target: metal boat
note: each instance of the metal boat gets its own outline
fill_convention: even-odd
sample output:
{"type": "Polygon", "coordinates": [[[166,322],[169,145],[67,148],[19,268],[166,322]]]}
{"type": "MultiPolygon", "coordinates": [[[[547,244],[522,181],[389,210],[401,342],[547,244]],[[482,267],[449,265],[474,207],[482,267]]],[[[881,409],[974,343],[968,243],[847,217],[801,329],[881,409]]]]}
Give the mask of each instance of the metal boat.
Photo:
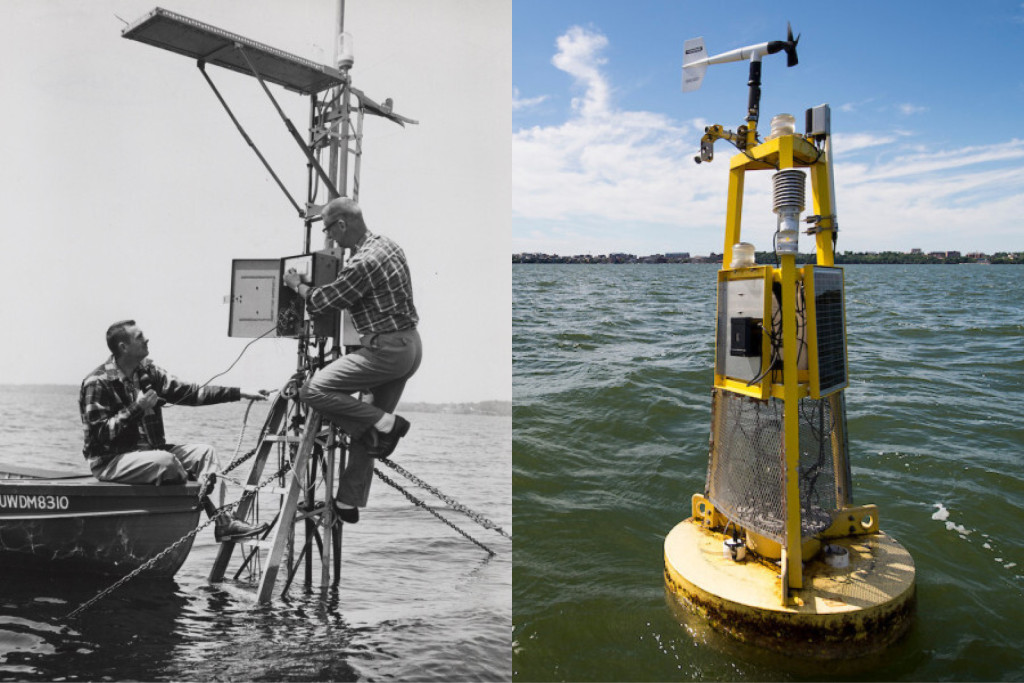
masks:
{"type": "MultiPolygon", "coordinates": [[[[4,465],[0,467],[0,573],[82,574],[124,576],[165,551],[197,526],[200,514],[197,483],[173,486],[135,485],[101,482],[90,476],[4,465]]],[[[143,572],[149,577],[172,577],[182,565],[191,549],[193,538],[189,537],[143,572]]]]}

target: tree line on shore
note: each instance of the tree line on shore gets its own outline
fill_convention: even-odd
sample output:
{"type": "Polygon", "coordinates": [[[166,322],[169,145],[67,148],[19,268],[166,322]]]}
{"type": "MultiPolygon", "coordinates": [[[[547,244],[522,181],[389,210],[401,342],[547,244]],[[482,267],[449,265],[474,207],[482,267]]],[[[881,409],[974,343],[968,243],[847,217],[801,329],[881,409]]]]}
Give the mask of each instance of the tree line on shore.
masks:
{"type": "MultiPolygon", "coordinates": [[[[912,253],[889,251],[879,252],[842,252],[835,255],[835,264],[967,264],[974,263],[997,264],[1024,264],[1024,252],[997,252],[993,254],[976,253],[962,254],[955,252],[912,253]]],[[[544,264],[548,263],[583,264],[649,264],[672,263],[722,263],[722,254],[692,257],[688,254],[677,254],[638,256],[631,254],[587,255],[564,256],[539,253],[519,253],[512,256],[512,264],[544,264]]],[[[774,264],[779,261],[773,252],[756,252],[755,259],[758,264],[774,264]]],[[[797,253],[796,263],[814,263],[817,259],[815,253],[797,253]]]]}

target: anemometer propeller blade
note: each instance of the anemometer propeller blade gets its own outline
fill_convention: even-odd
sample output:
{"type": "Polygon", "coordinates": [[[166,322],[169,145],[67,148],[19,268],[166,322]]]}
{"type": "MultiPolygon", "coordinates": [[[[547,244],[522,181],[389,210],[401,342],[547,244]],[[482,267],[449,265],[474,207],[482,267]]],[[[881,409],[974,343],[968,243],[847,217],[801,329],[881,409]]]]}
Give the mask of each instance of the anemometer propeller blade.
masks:
{"type": "Polygon", "coordinates": [[[768,43],[768,53],[773,54],[783,50],[787,56],[787,67],[792,67],[798,65],[798,59],[796,49],[797,44],[800,38],[799,33],[794,40],[791,25],[787,22],[787,41],[772,41],[768,43]]]}
{"type": "Polygon", "coordinates": [[[787,67],[798,65],[797,47],[800,37],[799,33],[794,40],[791,26],[787,22],[787,39],[783,41],[772,41],[744,47],[709,57],[702,37],[687,40],[684,44],[683,79],[682,92],[692,92],[700,87],[708,65],[737,61],[760,62],[764,55],[785,52],[787,56],[787,67]]]}

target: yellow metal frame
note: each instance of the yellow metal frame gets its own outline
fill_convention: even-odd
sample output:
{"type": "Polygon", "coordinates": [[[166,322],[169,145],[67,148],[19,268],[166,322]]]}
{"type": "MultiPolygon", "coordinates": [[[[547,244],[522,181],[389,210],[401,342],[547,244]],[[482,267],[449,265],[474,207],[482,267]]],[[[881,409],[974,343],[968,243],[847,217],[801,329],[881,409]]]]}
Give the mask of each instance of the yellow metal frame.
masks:
{"type": "MultiPolygon", "coordinates": [[[[782,551],[784,598],[789,589],[803,588],[802,564],[803,560],[799,490],[799,399],[811,393],[807,377],[801,378],[798,361],[796,301],[797,281],[805,276],[805,271],[796,267],[795,254],[781,254],[779,268],[772,273],[781,284],[783,364],[782,384],[770,384],[770,396],[784,400],[784,459],[786,464],[785,495],[787,512],[786,541],[782,551]]],[[[731,272],[733,246],[741,241],[742,206],[745,176],[747,170],[770,170],[779,171],[791,168],[808,168],[811,178],[814,213],[822,217],[815,232],[817,265],[834,266],[833,232],[835,227],[834,208],[831,201],[829,172],[826,155],[804,137],[796,134],[780,136],[755,146],[756,130],[749,130],[747,150],[733,156],[730,163],[727,211],[722,269],[731,272]]],[[[764,398],[764,388],[758,387],[759,393],[752,395],[744,383],[725,381],[720,385],[716,374],[716,385],[740,393],[764,398]]],[[[817,366],[808,357],[809,366],[817,366]]],[[[808,331],[814,328],[807,320],[808,331]]]]}

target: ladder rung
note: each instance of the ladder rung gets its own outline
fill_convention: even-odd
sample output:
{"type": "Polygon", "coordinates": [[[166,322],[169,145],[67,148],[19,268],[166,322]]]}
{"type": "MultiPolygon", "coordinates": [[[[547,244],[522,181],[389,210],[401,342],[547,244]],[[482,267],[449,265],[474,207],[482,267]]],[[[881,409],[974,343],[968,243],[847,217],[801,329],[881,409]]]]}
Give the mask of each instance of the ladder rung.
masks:
{"type": "Polygon", "coordinates": [[[293,443],[297,444],[301,442],[302,437],[294,435],[277,435],[272,434],[264,436],[263,440],[269,442],[293,443]]]}
{"type": "MultiPolygon", "coordinates": [[[[270,487],[268,486],[258,490],[262,492],[279,495],[283,495],[287,494],[288,490],[284,488],[278,487],[270,487]]],[[[258,487],[255,485],[247,485],[242,488],[246,491],[255,491],[258,487]]]]}

